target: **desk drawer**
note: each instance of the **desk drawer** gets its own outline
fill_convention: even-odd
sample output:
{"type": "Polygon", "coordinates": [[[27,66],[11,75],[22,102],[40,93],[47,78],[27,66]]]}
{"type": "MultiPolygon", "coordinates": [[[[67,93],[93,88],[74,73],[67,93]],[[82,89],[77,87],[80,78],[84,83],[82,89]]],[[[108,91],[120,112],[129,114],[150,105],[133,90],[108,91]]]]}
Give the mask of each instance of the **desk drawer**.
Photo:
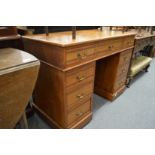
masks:
{"type": "Polygon", "coordinates": [[[87,100],[85,99],[90,99],[92,95],[93,91],[93,82],[89,81],[91,82],[84,84],[86,85],[82,85],[78,86],[80,85],[74,86],[73,88],[69,87],[71,88],[67,88],[67,93],[66,97],[67,109],[70,110],[70,109],[79,105],[83,103],[83,101],[87,100]]]}
{"type": "Polygon", "coordinates": [[[119,39],[114,39],[110,41],[110,46],[108,46],[109,51],[115,51],[113,52],[118,51],[123,49],[122,43],[123,39],[124,38],[117,38],[119,39]]]}
{"type": "Polygon", "coordinates": [[[66,86],[71,86],[69,85],[80,83],[78,84],[85,82],[83,81],[87,81],[89,77],[93,76],[92,77],[92,78],[94,77],[95,67],[95,63],[93,62],[94,63],[87,64],[82,66],[75,69],[71,69],[73,70],[67,72],[66,75],[65,82],[66,86]]]}
{"type": "Polygon", "coordinates": [[[79,64],[85,62],[94,58],[94,54],[95,50],[94,46],[91,46],[87,47],[82,47],[70,49],[67,50],[66,57],[66,65],[69,66],[76,64],[79,64]]]}
{"type": "Polygon", "coordinates": [[[126,76],[128,71],[129,65],[130,64],[127,64],[121,68],[119,68],[117,74],[117,78],[124,76],[126,76]]]}
{"type": "Polygon", "coordinates": [[[116,90],[123,86],[125,84],[126,80],[129,67],[130,63],[130,61],[132,53],[132,49],[128,50],[127,50],[121,53],[120,52],[120,56],[117,72],[114,86],[114,90],[116,90]]]}
{"type": "Polygon", "coordinates": [[[89,100],[82,105],[75,109],[71,112],[68,114],[68,125],[69,125],[75,122],[76,121],[80,120],[81,119],[87,114],[90,112],[91,112],[91,101],[89,100]]]}
{"type": "Polygon", "coordinates": [[[127,50],[123,52],[120,53],[119,67],[123,66],[123,65],[131,63],[130,62],[132,53],[132,49],[128,49],[130,50],[127,50]]]}
{"type": "Polygon", "coordinates": [[[102,41],[103,42],[98,43],[95,49],[96,55],[97,57],[104,56],[111,54],[115,52],[123,49],[122,42],[123,41],[122,38],[118,38],[120,39],[114,39],[102,41]]]}
{"type": "Polygon", "coordinates": [[[115,91],[122,87],[124,85],[125,85],[126,80],[126,76],[124,76],[120,77],[118,80],[117,78],[114,86],[114,89],[113,90],[115,91]]]}

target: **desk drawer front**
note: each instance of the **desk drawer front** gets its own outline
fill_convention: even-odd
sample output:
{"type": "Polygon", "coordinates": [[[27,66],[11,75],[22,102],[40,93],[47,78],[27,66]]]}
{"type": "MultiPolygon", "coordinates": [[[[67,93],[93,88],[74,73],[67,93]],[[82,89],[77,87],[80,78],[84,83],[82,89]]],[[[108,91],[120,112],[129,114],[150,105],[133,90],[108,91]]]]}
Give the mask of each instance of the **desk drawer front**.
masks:
{"type": "Polygon", "coordinates": [[[68,50],[66,56],[66,62],[67,66],[68,66],[72,64],[78,64],[89,60],[94,58],[94,55],[95,49],[92,45],[92,47],[83,48],[79,48],[68,50]]]}
{"type": "Polygon", "coordinates": [[[130,63],[131,56],[132,54],[132,50],[127,50],[127,51],[120,53],[120,58],[118,68],[115,82],[114,89],[115,90],[119,89],[121,87],[125,84],[126,80],[129,67],[130,63]]]}
{"type": "Polygon", "coordinates": [[[76,121],[80,120],[81,119],[87,114],[90,112],[91,112],[91,101],[89,100],[82,105],[75,109],[71,112],[68,114],[68,125],[69,125],[75,122],[76,121]]]}
{"type": "Polygon", "coordinates": [[[115,82],[114,91],[115,91],[122,87],[124,84],[125,86],[126,78],[127,77],[122,77],[121,79],[117,80],[116,84],[115,82]]]}
{"type": "Polygon", "coordinates": [[[122,44],[122,38],[117,39],[107,40],[106,40],[100,43],[99,42],[95,49],[97,57],[101,56],[105,56],[111,54],[115,52],[123,49],[122,44]]]}
{"type": "Polygon", "coordinates": [[[129,64],[126,65],[118,70],[117,75],[117,79],[118,79],[123,76],[125,76],[126,77],[128,72],[129,64]]]}
{"type": "Polygon", "coordinates": [[[79,67],[77,68],[67,72],[66,75],[66,83],[65,81],[66,86],[71,86],[69,85],[80,83],[78,84],[85,82],[83,81],[87,81],[89,77],[93,76],[92,77],[92,78],[94,77],[95,65],[94,61],[93,63],[84,65],[85,66],[79,67]]]}
{"type": "Polygon", "coordinates": [[[67,91],[68,93],[66,97],[66,101],[68,109],[72,109],[71,108],[81,104],[84,101],[89,98],[90,99],[92,95],[93,91],[93,83],[91,82],[88,83],[80,86],[78,85],[73,88],[68,88],[67,91]]]}
{"type": "Polygon", "coordinates": [[[120,67],[126,64],[129,64],[131,59],[132,51],[132,49],[128,49],[130,50],[127,50],[123,52],[120,53],[120,58],[119,65],[120,67]]]}
{"type": "Polygon", "coordinates": [[[107,47],[109,48],[109,51],[118,51],[123,49],[122,43],[123,39],[121,38],[117,39],[111,40],[111,46],[107,47]]]}
{"type": "Polygon", "coordinates": [[[128,37],[124,38],[123,46],[124,48],[128,48],[134,46],[134,37],[132,36],[133,37],[128,37]]]}

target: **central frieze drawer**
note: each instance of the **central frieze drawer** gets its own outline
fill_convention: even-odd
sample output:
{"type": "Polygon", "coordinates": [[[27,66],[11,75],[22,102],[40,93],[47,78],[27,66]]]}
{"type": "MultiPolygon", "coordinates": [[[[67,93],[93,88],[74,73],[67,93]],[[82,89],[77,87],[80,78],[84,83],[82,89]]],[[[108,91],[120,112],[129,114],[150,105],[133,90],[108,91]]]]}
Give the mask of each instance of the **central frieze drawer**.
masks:
{"type": "Polygon", "coordinates": [[[101,56],[105,56],[111,54],[115,52],[123,49],[122,38],[118,38],[120,39],[116,39],[106,40],[101,42],[97,44],[96,49],[95,47],[96,55],[97,57],[101,56]]]}

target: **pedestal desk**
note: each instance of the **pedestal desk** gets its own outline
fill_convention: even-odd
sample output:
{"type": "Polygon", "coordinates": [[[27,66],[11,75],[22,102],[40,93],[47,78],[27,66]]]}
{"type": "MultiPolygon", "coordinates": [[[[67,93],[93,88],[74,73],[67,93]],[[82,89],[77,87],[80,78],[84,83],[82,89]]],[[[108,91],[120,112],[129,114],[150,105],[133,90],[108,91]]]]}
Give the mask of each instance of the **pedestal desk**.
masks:
{"type": "Polygon", "coordinates": [[[34,107],[52,124],[58,128],[80,128],[92,119],[92,96],[93,92],[110,100],[112,100],[119,96],[125,89],[125,85],[133,48],[134,48],[134,43],[135,33],[127,32],[110,31],[88,30],[77,31],[77,36],[75,40],[72,39],[71,32],[66,32],[52,33],[47,36],[44,34],[23,36],[24,49],[39,58],[41,62],[41,66],[39,75],[33,97],[34,97],[34,107]]]}

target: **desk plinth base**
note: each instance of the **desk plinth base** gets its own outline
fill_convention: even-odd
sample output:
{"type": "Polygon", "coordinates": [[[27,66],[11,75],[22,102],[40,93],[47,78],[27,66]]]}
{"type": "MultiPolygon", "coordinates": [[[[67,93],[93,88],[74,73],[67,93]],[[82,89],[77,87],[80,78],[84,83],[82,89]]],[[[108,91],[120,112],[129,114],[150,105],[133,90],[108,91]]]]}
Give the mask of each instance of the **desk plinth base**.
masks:
{"type": "Polygon", "coordinates": [[[127,86],[123,86],[115,92],[113,93],[109,92],[99,88],[95,87],[94,91],[95,91],[96,94],[105,98],[111,101],[112,101],[121,95],[124,91],[126,87],[127,86]]]}
{"type": "Polygon", "coordinates": [[[36,105],[34,103],[33,105],[36,111],[41,117],[42,118],[46,121],[44,122],[47,122],[52,128],[57,129],[79,129],[83,127],[92,120],[92,112],[87,115],[82,119],[73,125],[71,126],[65,127],[61,126],[50,117],[42,110],[36,105]]]}

